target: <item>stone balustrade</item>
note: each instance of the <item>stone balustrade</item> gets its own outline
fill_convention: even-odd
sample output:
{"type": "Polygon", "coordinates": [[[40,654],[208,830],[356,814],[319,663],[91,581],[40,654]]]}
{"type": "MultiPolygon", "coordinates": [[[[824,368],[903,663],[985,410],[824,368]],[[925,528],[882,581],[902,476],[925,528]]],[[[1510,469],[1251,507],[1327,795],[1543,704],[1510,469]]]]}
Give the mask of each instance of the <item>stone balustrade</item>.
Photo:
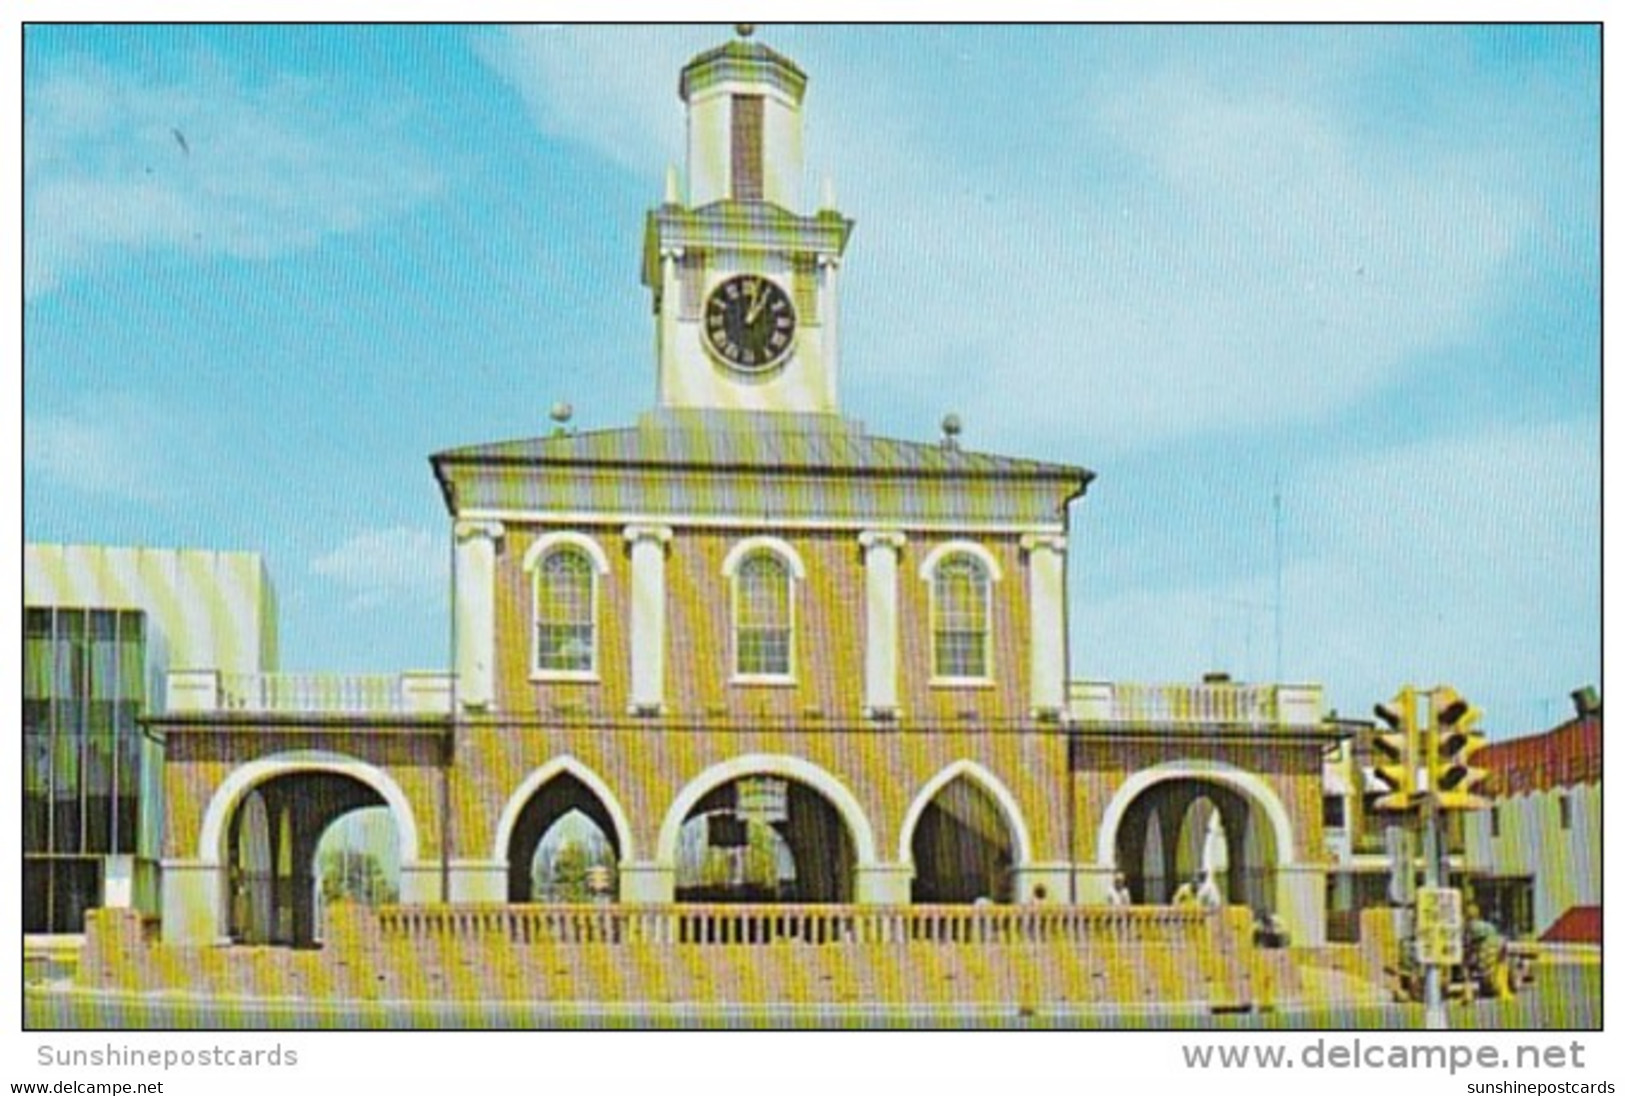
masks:
{"type": "Polygon", "coordinates": [[[399,674],[229,673],[212,670],[172,670],[167,677],[168,710],[173,713],[212,712],[297,715],[448,714],[452,703],[452,676],[441,672],[410,672],[399,674]]]}
{"type": "Polygon", "coordinates": [[[1073,682],[1070,688],[1070,715],[1076,723],[1087,725],[1234,727],[1248,729],[1314,726],[1322,719],[1322,690],[1316,685],[1243,684],[1230,682],[1178,683],[1073,682]]]}

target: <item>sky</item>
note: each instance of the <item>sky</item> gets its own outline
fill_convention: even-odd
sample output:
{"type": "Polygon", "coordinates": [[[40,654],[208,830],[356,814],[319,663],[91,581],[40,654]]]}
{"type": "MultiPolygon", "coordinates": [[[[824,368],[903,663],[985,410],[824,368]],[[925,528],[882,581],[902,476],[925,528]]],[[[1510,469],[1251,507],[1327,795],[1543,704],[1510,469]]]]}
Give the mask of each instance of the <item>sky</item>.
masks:
{"type": "MultiPolygon", "coordinates": [[[[1600,54],[1594,27],[767,27],[758,36],[807,70],[807,195],[826,177],[856,229],[842,271],[842,410],[878,435],[931,441],[945,412],[961,416],[965,448],[1084,465],[1099,477],[1073,511],[1070,559],[1072,674],[1079,680],[1189,681],[1206,672],[1324,684],[1329,705],[1359,718],[1403,684],[1452,683],[1480,707],[1492,736],[1537,731],[1567,715],[1571,689],[1601,682],[1600,54]]],[[[550,406],[567,399],[580,429],[626,426],[655,402],[652,314],[638,275],[644,218],[684,150],[677,73],[689,57],[732,36],[727,27],[33,27],[24,34],[24,533],[28,540],[258,550],[278,589],[284,670],[389,671],[447,664],[449,522],[426,459],[443,448],[548,433],[550,406]]]]}

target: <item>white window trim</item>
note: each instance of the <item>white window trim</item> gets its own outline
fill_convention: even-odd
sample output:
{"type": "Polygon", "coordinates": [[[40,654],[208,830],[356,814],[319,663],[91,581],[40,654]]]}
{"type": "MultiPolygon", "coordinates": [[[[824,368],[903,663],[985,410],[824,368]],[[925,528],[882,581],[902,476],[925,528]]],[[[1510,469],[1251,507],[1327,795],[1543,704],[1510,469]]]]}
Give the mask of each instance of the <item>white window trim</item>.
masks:
{"type": "Polygon", "coordinates": [[[730,585],[730,625],[729,648],[730,684],[749,686],[794,686],[797,682],[797,659],[798,651],[797,630],[798,618],[797,607],[799,583],[805,580],[806,570],[799,555],[789,543],[777,537],[757,536],[744,539],[733,546],[725,558],[721,572],[730,585]],[[782,674],[742,673],[738,671],[739,599],[738,571],[741,565],[758,551],[775,555],[786,568],[789,587],[789,672],[782,674]]]}
{"type": "Polygon", "coordinates": [[[977,558],[987,570],[992,583],[1002,582],[1003,577],[1002,570],[997,560],[989,550],[977,542],[966,540],[954,540],[939,545],[931,550],[923,559],[920,566],[920,578],[930,582],[934,577],[936,568],[946,559],[958,554],[969,554],[977,558]]]}
{"type": "Polygon", "coordinates": [[[984,689],[993,687],[996,681],[994,661],[994,585],[1002,581],[1002,571],[995,557],[983,546],[973,541],[957,540],[939,545],[926,555],[920,566],[920,577],[926,583],[929,606],[930,668],[928,687],[946,689],[984,689]],[[985,674],[970,676],[937,675],[936,624],[938,602],[935,580],[936,569],[943,563],[961,555],[969,555],[982,565],[989,580],[986,589],[984,653],[985,674]]]}
{"type": "Polygon", "coordinates": [[[760,550],[767,550],[779,556],[788,566],[794,580],[806,580],[806,569],[801,558],[792,545],[780,538],[765,535],[746,538],[736,543],[730,550],[724,560],[722,568],[723,577],[734,578],[739,565],[750,555],[760,550]]]}
{"type": "Polygon", "coordinates": [[[592,537],[570,531],[555,531],[539,537],[528,549],[522,561],[522,570],[530,575],[529,680],[535,683],[560,682],[595,683],[600,681],[599,658],[601,643],[600,614],[600,596],[601,578],[609,573],[609,560],[601,547],[592,537]],[[542,669],[538,664],[537,635],[537,609],[542,562],[554,551],[566,547],[578,549],[586,555],[591,565],[591,617],[593,636],[590,668],[585,670],[542,669]]]}
{"type": "Polygon", "coordinates": [[[526,572],[532,572],[543,558],[555,548],[565,545],[570,545],[580,548],[590,557],[598,574],[607,575],[610,569],[608,556],[595,539],[586,535],[569,531],[554,531],[540,536],[529,548],[523,558],[522,569],[526,572]]]}

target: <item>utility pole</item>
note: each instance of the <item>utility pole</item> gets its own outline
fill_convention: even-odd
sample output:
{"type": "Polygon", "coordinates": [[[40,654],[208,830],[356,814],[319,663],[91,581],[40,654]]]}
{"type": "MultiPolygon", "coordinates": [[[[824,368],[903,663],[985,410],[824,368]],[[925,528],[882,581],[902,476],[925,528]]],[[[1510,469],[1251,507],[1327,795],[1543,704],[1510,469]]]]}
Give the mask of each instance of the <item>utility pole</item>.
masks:
{"type": "MultiPolygon", "coordinates": [[[[1439,822],[1443,819],[1434,796],[1427,794],[1423,800],[1420,814],[1423,831],[1423,853],[1425,886],[1431,890],[1446,887],[1447,879],[1441,878],[1441,859],[1444,843],[1441,839],[1439,822]]],[[[1449,1025],[1443,999],[1441,965],[1419,947],[1418,958],[1424,961],[1424,989],[1425,1027],[1429,1030],[1447,1030],[1449,1025]]],[[[1425,928],[1419,915],[1416,920],[1419,933],[1425,928]]],[[[1424,769],[1421,775],[1425,780],[1428,771],[1424,769]]]]}
{"type": "Polygon", "coordinates": [[[1283,649],[1282,632],[1283,594],[1282,505],[1279,473],[1277,473],[1274,486],[1273,504],[1274,518],[1274,638],[1275,655],[1274,680],[1278,686],[1283,680],[1283,649]]]}

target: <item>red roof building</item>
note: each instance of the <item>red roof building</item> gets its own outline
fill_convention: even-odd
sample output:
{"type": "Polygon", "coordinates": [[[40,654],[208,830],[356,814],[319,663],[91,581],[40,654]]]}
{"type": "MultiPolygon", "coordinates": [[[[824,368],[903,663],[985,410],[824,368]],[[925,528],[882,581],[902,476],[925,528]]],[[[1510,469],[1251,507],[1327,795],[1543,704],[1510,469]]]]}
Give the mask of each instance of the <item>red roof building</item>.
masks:
{"type": "Polygon", "coordinates": [[[1600,711],[1574,718],[1547,732],[1490,744],[1474,760],[1492,774],[1486,785],[1491,796],[1504,797],[1600,782],[1602,774],[1601,715],[1600,711]]]}

